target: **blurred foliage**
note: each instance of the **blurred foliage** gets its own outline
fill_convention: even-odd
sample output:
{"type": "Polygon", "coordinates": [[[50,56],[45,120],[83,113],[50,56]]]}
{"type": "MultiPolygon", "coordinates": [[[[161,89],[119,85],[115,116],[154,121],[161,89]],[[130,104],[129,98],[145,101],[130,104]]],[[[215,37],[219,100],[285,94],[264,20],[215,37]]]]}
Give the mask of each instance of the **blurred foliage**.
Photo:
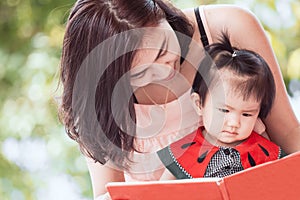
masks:
{"type": "Polygon", "coordinates": [[[41,188],[49,188],[49,180],[53,177],[58,177],[63,174],[68,174],[79,184],[80,192],[91,198],[91,186],[84,159],[80,155],[77,145],[67,137],[58,119],[55,98],[57,94],[56,90],[58,85],[58,69],[65,21],[68,16],[69,10],[75,1],[65,0],[5,0],[0,2],[0,95],[1,111],[0,158],[0,199],[47,199],[47,197],[41,198],[43,194],[49,194],[41,188]],[[33,147],[38,139],[38,148],[33,147]],[[35,158],[37,163],[33,166],[28,163],[35,163],[35,158]],[[44,154],[47,158],[39,158],[44,154]]]}
{"type": "MultiPolygon", "coordinates": [[[[92,199],[91,185],[86,165],[75,142],[69,139],[65,133],[64,129],[58,119],[55,98],[60,92],[56,91],[58,84],[58,74],[60,54],[65,22],[69,11],[74,2],[70,0],[1,0],[0,5],[0,97],[1,108],[0,123],[1,127],[0,142],[0,199],[60,199],[58,193],[46,198],[41,196],[49,194],[45,190],[52,191],[49,182],[55,177],[63,177],[68,174],[67,180],[75,183],[79,186],[75,188],[74,192],[85,198],[92,199]]],[[[292,79],[300,79],[300,2],[296,0],[278,1],[273,0],[263,1],[253,0],[249,1],[193,0],[188,1],[180,0],[172,0],[176,5],[182,8],[192,7],[203,4],[220,3],[235,3],[248,8],[254,12],[261,21],[267,32],[281,67],[286,84],[292,79]]]]}

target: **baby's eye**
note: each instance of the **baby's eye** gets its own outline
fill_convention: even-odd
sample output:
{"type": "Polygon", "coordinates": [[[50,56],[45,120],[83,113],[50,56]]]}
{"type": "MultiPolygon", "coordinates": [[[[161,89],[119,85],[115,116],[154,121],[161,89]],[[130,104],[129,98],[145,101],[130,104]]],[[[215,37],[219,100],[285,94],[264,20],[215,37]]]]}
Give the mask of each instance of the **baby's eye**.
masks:
{"type": "Polygon", "coordinates": [[[220,108],[218,108],[219,111],[224,113],[228,113],[230,111],[228,109],[220,108]]]}
{"type": "Polygon", "coordinates": [[[250,117],[254,115],[247,113],[243,113],[242,115],[246,117],[250,117]]]}

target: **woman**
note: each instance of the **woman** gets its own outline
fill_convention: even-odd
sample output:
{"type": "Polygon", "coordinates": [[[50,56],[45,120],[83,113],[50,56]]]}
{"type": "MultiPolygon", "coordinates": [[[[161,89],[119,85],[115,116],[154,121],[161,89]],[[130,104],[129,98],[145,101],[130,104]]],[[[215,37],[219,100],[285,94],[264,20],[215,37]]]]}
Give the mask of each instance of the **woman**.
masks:
{"type": "MultiPolygon", "coordinates": [[[[61,80],[64,88],[62,97],[61,116],[70,137],[78,142],[82,151],[86,155],[88,166],[92,181],[94,196],[99,198],[106,193],[105,184],[114,181],[137,180],[158,180],[162,174],[163,168],[154,153],[172,142],[197,129],[200,122],[189,101],[189,93],[202,56],[202,47],[217,40],[222,31],[226,30],[231,37],[233,46],[249,49],[258,53],[266,60],[271,69],[275,80],[277,93],[272,110],[264,121],[267,132],[272,141],[281,146],[285,152],[290,153],[300,150],[300,131],[299,124],[291,108],[278,64],[262,27],[254,16],[246,10],[233,6],[215,5],[202,7],[198,10],[190,9],[181,11],[165,0],[138,0],[134,1],[122,0],[79,0],[72,9],[68,20],[64,40],[61,64],[61,80]]],[[[256,124],[257,132],[263,132],[262,127],[258,120],[256,124]]]]}

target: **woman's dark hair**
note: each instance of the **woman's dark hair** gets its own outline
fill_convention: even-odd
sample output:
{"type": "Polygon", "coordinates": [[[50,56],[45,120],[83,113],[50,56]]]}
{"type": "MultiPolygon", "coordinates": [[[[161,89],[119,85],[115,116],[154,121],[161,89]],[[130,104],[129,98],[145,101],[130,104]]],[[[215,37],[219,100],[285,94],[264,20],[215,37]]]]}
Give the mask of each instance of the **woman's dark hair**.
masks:
{"type": "MultiPolygon", "coordinates": [[[[193,33],[192,25],[188,21],[182,12],[169,3],[163,0],[78,0],[72,9],[67,22],[63,45],[61,61],[61,71],[60,78],[63,85],[63,89],[62,100],[60,108],[60,117],[64,124],[69,137],[78,142],[83,153],[103,165],[108,159],[112,160],[115,165],[122,168],[127,167],[126,163],[130,160],[128,154],[134,150],[135,126],[130,125],[136,122],[136,117],[134,106],[133,90],[130,85],[130,79],[125,75],[130,70],[135,51],[142,39],[134,35],[124,36],[122,40],[105,44],[108,49],[95,50],[99,45],[123,32],[147,26],[154,26],[159,24],[162,19],[166,19],[174,30],[184,34],[191,38],[193,33]],[[117,104],[112,104],[113,90],[122,78],[123,83],[118,85],[119,91],[117,104]],[[120,51],[125,51],[122,55],[118,56],[105,67],[106,55],[112,57],[120,51]],[[86,71],[101,70],[101,76],[97,77],[98,73],[89,72],[86,74],[81,72],[83,64],[86,71]],[[75,86],[81,74],[87,75],[84,80],[75,86]],[[93,61],[86,59],[90,54],[94,54],[93,61]],[[92,78],[98,79],[93,87],[92,78]],[[131,49],[129,52],[121,49],[131,49]],[[91,113],[96,112],[95,118],[91,113]],[[101,130],[96,129],[98,124],[101,130]],[[86,85],[91,87],[84,87],[82,84],[86,85]],[[90,101],[93,104],[91,109],[90,101]],[[114,119],[117,115],[118,120],[114,119]],[[129,96],[126,100],[126,95],[129,96]]],[[[178,38],[181,48],[183,58],[188,51],[189,41],[178,38]]]]}
{"type": "Polygon", "coordinates": [[[250,96],[254,96],[258,102],[261,102],[259,117],[264,118],[267,116],[271,109],[275,96],[276,91],[274,79],[271,71],[265,60],[259,55],[251,50],[241,49],[232,46],[227,33],[222,33],[222,36],[219,42],[212,44],[206,47],[205,57],[199,66],[193,86],[193,91],[198,93],[202,102],[204,103],[206,98],[207,93],[210,87],[222,76],[222,72],[218,71],[222,69],[229,70],[234,73],[234,76],[230,78],[235,83],[233,86],[235,92],[239,92],[246,101],[250,96]]]}

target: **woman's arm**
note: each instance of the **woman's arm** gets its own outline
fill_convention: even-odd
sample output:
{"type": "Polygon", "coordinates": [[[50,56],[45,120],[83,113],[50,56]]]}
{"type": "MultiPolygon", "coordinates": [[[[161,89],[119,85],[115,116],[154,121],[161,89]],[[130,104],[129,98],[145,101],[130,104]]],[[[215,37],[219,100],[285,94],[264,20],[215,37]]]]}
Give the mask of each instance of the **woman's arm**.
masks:
{"type": "MultiPolygon", "coordinates": [[[[300,150],[300,125],[291,107],[281,73],[278,63],[269,41],[262,26],[254,15],[248,11],[237,6],[225,5],[212,5],[208,6],[205,6],[204,10],[209,30],[212,36],[213,42],[216,42],[220,36],[222,31],[227,31],[234,46],[241,48],[249,49],[254,51],[261,55],[267,62],[273,74],[276,85],[276,96],[273,107],[269,115],[264,121],[269,135],[272,140],[283,148],[285,152],[290,153],[300,150]]],[[[195,19],[191,10],[187,11],[187,16],[194,21],[195,19]]],[[[198,32],[198,27],[194,30],[198,32]]]]}
{"type": "Polygon", "coordinates": [[[110,164],[101,165],[100,163],[96,163],[92,160],[88,158],[86,158],[92,184],[93,192],[95,198],[105,194],[107,192],[105,186],[108,182],[121,182],[125,181],[123,171],[120,171],[113,168],[108,165],[110,164]]]}

